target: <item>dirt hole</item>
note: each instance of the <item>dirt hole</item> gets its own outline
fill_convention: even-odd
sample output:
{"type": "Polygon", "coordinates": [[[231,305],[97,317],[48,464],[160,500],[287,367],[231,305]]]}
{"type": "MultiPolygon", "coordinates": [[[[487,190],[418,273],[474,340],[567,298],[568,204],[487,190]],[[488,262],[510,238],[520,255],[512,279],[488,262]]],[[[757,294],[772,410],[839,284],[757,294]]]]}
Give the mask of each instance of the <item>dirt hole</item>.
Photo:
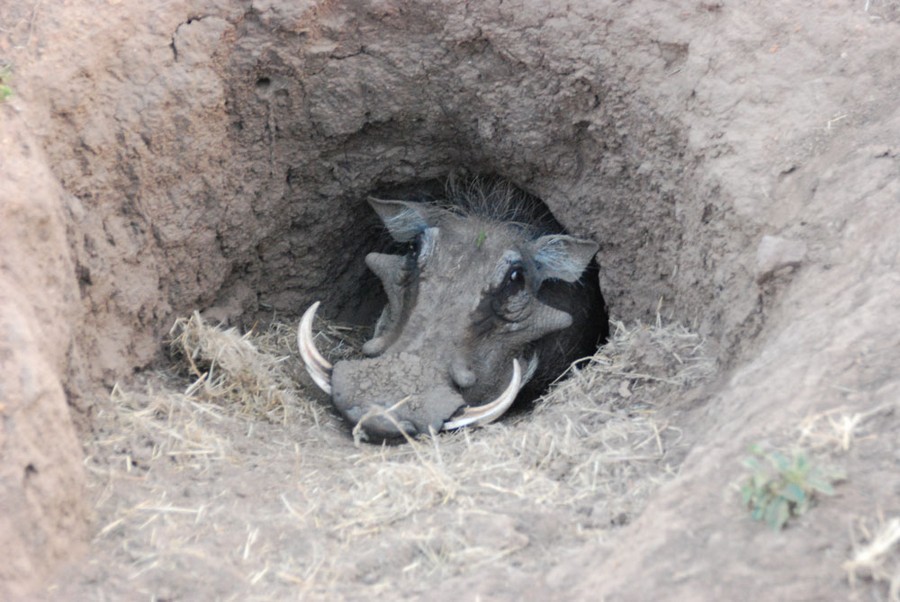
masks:
{"type": "Polygon", "coordinates": [[[84,319],[76,327],[77,350],[70,369],[86,447],[96,523],[93,558],[103,559],[57,591],[77,599],[102,583],[103,596],[125,595],[137,584],[160,599],[195,592],[247,592],[262,583],[273,598],[301,587],[317,597],[391,591],[399,584],[415,592],[436,577],[464,576],[469,568],[509,557],[525,572],[547,569],[542,550],[586,541],[634,520],[658,485],[675,473],[691,440],[669,421],[670,400],[691,391],[713,373],[726,308],[740,290],[722,294],[708,261],[726,252],[717,229],[693,227],[715,213],[707,195],[696,201],[695,163],[684,154],[686,135],[678,119],[656,108],[627,76],[585,59],[517,59],[471,23],[449,30],[444,12],[421,7],[385,16],[373,7],[349,7],[339,14],[259,9],[256,2],[246,10],[180,20],[144,37],[116,33],[117,47],[69,75],[84,94],[54,94],[47,152],[66,194],[67,235],[84,319]],[[352,348],[339,324],[372,325],[385,302],[382,286],[362,261],[366,253],[390,248],[382,224],[364,201],[368,195],[441,194],[444,179],[462,167],[514,183],[572,235],[599,242],[600,284],[614,320],[609,344],[557,386],[529,413],[477,432],[463,432],[398,448],[358,447],[299,368],[295,338],[296,319],[311,302],[321,300],[333,329],[324,331],[338,354],[352,348]],[[174,375],[163,353],[170,335],[178,339],[181,373],[174,375]],[[222,550],[233,572],[218,580],[222,550]],[[93,396],[101,387],[114,391],[109,399],[93,396]],[[136,61],[118,71],[117,56],[136,61]]]}
{"type": "MultiPolygon", "coordinates": [[[[192,221],[152,226],[163,250],[173,247],[158,274],[171,306],[180,315],[199,307],[212,317],[247,328],[274,315],[295,318],[311,300],[320,299],[330,318],[357,324],[371,323],[383,302],[380,287],[361,261],[366,253],[386,244],[382,227],[365,202],[365,196],[433,188],[438,195],[444,178],[461,167],[502,177],[541,201],[571,234],[599,241],[603,294],[615,314],[623,318],[653,319],[661,300],[665,315],[693,323],[707,336],[719,328],[722,301],[705,275],[691,265],[714,241],[714,231],[691,231],[692,250],[681,249],[685,220],[710,210],[710,206],[676,205],[692,194],[694,172],[683,152],[685,140],[677,122],[653,112],[625,81],[599,74],[574,78],[552,69],[518,69],[490,44],[465,39],[437,41],[426,30],[441,26],[439,16],[416,11],[387,26],[364,12],[354,15],[362,28],[359,40],[328,26],[311,37],[333,40],[323,47],[254,13],[236,25],[234,43],[220,59],[226,66],[224,111],[215,114],[229,159],[212,150],[199,173],[207,174],[196,187],[207,203],[204,231],[215,230],[215,238],[186,240],[192,221]],[[419,67],[397,46],[376,41],[386,28],[405,32],[406,44],[428,47],[441,58],[419,67]],[[190,278],[193,252],[206,259],[201,278],[190,278]],[[556,90],[550,101],[540,90],[556,90]]],[[[198,19],[180,26],[175,42],[181,62],[201,90],[208,74],[191,67],[191,61],[209,60],[201,44],[217,45],[230,24],[214,19],[198,19]]],[[[191,108],[203,119],[205,104],[191,108]]],[[[142,188],[144,194],[172,193],[142,188]]],[[[168,220],[161,210],[154,222],[168,220]]]]}

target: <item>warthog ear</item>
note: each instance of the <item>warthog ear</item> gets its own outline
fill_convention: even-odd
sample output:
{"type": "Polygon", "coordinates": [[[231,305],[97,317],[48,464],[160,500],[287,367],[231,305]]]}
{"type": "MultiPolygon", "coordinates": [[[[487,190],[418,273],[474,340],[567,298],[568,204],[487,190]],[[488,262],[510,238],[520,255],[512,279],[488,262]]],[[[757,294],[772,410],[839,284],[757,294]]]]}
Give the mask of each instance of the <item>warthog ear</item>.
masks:
{"type": "Polygon", "coordinates": [[[427,204],[395,200],[385,200],[369,197],[368,201],[379,216],[394,239],[399,242],[403,243],[412,241],[427,228],[433,226],[434,216],[434,209],[427,204]]]}
{"type": "Polygon", "coordinates": [[[599,249],[599,245],[592,241],[559,234],[542,236],[531,243],[531,250],[540,280],[551,279],[559,279],[568,282],[574,282],[578,280],[591,260],[599,249]]]}

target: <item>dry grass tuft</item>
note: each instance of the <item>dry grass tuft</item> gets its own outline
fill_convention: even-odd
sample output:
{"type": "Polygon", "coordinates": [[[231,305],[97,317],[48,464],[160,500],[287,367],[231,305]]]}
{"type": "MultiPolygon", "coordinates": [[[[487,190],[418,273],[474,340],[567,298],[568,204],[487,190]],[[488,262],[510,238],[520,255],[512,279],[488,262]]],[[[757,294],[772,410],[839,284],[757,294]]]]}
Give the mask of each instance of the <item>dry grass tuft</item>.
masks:
{"type": "MultiPolygon", "coordinates": [[[[205,466],[208,462],[224,458],[228,443],[217,431],[216,426],[223,418],[220,407],[202,403],[182,393],[164,390],[157,392],[151,388],[144,392],[122,389],[117,383],[111,394],[111,400],[118,409],[120,419],[126,424],[120,436],[138,437],[149,443],[149,455],[142,458],[141,463],[146,464],[165,457],[178,462],[200,462],[205,466]]],[[[135,463],[131,456],[125,456],[126,471],[135,463]]]]}
{"type": "MultiPolygon", "coordinates": [[[[314,326],[314,340],[319,351],[332,362],[361,356],[360,349],[368,337],[369,329],[331,322],[317,315],[314,326]]],[[[256,333],[251,333],[251,340],[261,351],[274,355],[289,355],[292,359],[290,364],[299,371],[303,370],[298,358],[297,339],[297,323],[289,323],[273,321],[266,330],[256,333]]]]}
{"type": "Polygon", "coordinates": [[[857,577],[887,584],[890,602],[900,602],[900,518],[893,518],[887,521],[880,517],[876,528],[870,529],[864,520],[859,521],[858,528],[864,542],[854,542],[854,551],[851,559],[844,563],[843,568],[847,571],[850,584],[854,587],[857,577]]]}
{"type": "Polygon", "coordinates": [[[287,422],[290,410],[299,410],[301,415],[318,422],[320,409],[310,402],[303,403],[297,393],[296,373],[286,366],[287,362],[295,363],[291,348],[290,329],[282,325],[277,325],[261,336],[255,338],[252,332],[242,335],[234,328],[224,329],[206,323],[197,311],[189,318],[179,318],[170,331],[171,345],[174,351],[186,361],[188,369],[194,380],[185,391],[186,397],[215,402],[246,415],[266,418],[274,422],[287,422]]]}
{"type": "Polygon", "coordinates": [[[827,450],[838,453],[846,453],[855,441],[874,436],[865,432],[866,428],[871,425],[871,419],[900,409],[900,403],[882,405],[865,412],[850,412],[843,408],[836,408],[807,417],[800,424],[798,428],[800,434],[798,445],[816,451],[827,450]]]}

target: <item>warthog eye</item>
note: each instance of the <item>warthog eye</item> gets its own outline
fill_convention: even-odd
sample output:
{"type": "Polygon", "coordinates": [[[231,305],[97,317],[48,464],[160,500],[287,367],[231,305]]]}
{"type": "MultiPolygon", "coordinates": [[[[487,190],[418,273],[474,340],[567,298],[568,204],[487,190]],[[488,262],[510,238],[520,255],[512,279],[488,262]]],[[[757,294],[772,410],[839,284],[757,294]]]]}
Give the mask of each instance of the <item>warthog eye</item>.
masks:
{"type": "Polygon", "coordinates": [[[411,264],[411,269],[423,267],[434,251],[438,235],[438,228],[426,228],[407,244],[407,256],[411,264]]]}
{"type": "Polygon", "coordinates": [[[513,264],[508,270],[501,286],[492,296],[491,306],[495,314],[505,321],[517,321],[521,318],[520,313],[528,304],[528,296],[522,294],[525,288],[525,268],[520,264],[513,264]]]}
{"type": "Polygon", "coordinates": [[[522,312],[526,310],[530,303],[530,295],[524,293],[526,277],[524,265],[513,265],[508,269],[501,286],[490,295],[490,306],[493,315],[506,323],[520,322],[525,316],[522,312]]]}
{"type": "Polygon", "coordinates": [[[525,283],[525,278],[524,267],[520,265],[512,265],[509,269],[504,280],[502,294],[507,297],[516,294],[521,291],[525,283]]]}
{"type": "Polygon", "coordinates": [[[415,258],[419,256],[422,248],[422,242],[423,234],[419,233],[415,238],[407,243],[407,254],[408,254],[415,258]]]}
{"type": "Polygon", "coordinates": [[[425,232],[418,234],[406,244],[406,273],[404,279],[407,284],[409,279],[415,275],[417,268],[421,266],[421,259],[423,252],[425,232]]]}

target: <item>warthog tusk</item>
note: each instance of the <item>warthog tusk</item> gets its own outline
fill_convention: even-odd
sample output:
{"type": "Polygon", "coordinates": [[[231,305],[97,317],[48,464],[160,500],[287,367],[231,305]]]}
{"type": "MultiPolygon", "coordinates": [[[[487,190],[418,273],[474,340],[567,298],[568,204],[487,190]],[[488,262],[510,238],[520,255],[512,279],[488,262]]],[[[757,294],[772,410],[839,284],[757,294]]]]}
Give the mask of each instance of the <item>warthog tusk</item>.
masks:
{"type": "Polygon", "coordinates": [[[441,430],[448,430],[460,428],[466,426],[474,426],[485,425],[498,419],[509,409],[522,386],[522,373],[518,360],[514,358],[512,379],[506,389],[493,401],[484,405],[465,408],[461,415],[444,423],[441,430]]]}
{"type": "Polygon", "coordinates": [[[298,347],[306,369],[313,381],[326,393],[331,395],[332,391],[331,382],[332,364],[325,359],[316,348],[313,338],[312,326],[315,314],[321,302],[317,301],[310,306],[301,318],[298,330],[298,347]]]}

